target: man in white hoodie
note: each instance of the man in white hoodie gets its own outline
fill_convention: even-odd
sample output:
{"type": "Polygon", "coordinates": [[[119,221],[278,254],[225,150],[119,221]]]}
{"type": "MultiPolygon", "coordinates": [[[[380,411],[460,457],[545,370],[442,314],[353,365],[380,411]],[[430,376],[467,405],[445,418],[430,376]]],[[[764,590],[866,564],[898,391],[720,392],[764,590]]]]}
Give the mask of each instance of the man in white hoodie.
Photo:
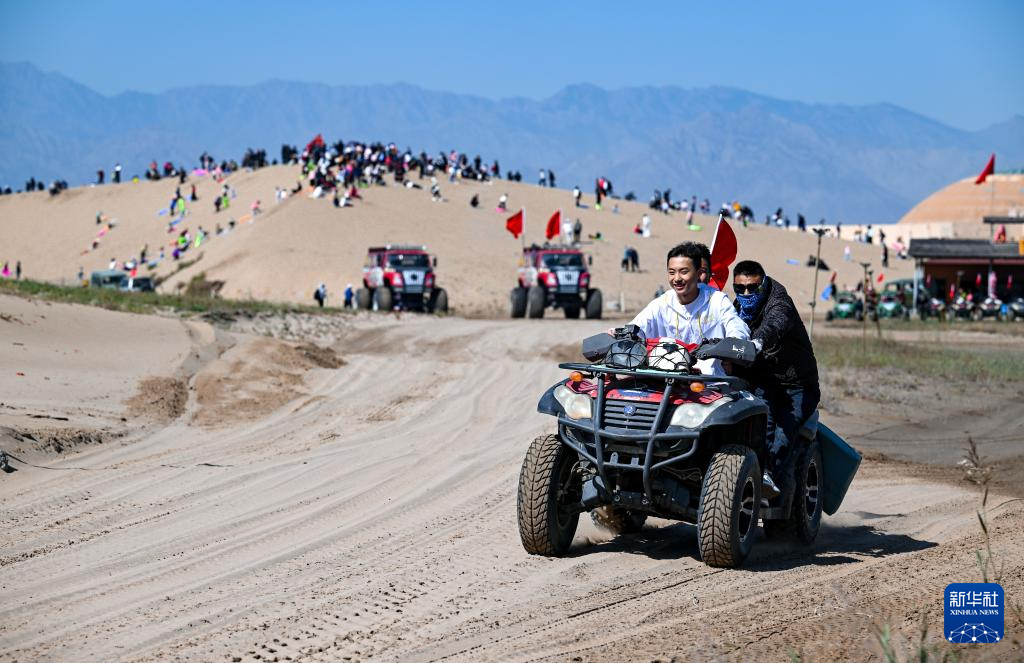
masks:
{"type": "MultiPolygon", "coordinates": [[[[643,331],[647,338],[667,337],[691,344],[697,344],[706,339],[719,338],[750,339],[749,327],[739,316],[730,300],[721,292],[701,283],[703,247],[696,242],[684,242],[671,249],[667,256],[667,272],[670,290],[650,302],[631,322],[643,331]]],[[[706,374],[725,375],[720,361],[698,362],[698,367],[706,374]]]]}

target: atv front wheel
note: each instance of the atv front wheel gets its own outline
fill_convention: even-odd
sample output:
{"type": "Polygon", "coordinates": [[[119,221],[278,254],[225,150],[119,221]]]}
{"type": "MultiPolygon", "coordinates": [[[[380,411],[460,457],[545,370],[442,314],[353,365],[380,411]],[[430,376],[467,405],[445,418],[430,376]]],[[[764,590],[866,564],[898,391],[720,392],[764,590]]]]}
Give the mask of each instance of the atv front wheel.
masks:
{"type": "Polygon", "coordinates": [[[761,495],[762,478],[756,454],[749,447],[729,444],[713,455],[703,484],[697,518],[698,542],[701,557],[706,564],[716,567],[736,567],[742,563],[751,550],[757,529],[761,495]]]}
{"type": "Polygon", "coordinates": [[[527,290],[522,287],[516,287],[511,290],[510,297],[510,316],[514,319],[525,317],[527,309],[527,290]]]}
{"type": "Polygon", "coordinates": [[[804,545],[809,545],[813,543],[819,531],[822,514],[822,498],[824,479],[820,446],[815,439],[802,453],[795,472],[796,485],[789,517],[784,520],[764,521],[765,534],[771,538],[794,537],[804,545]]]}
{"type": "Polygon", "coordinates": [[[610,506],[602,506],[590,512],[591,518],[595,525],[616,535],[634,533],[641,531],[648,515],[610,506]]]}
{"type": "Polygon", "coordinates": [[[528,316],[533,319],[542,318],[544,314],[544,310],[546,303],[546,297],[544,289],[540,286],[531,286],[528,291],[527,295],[528,311],[528,316]]]}
{"type": "Polygon", "coordinates": [[[577,454],[561,443],[557,435],[538,436],[531,444],[523,463],[519,480],[517,508],[519,531],[523,547],[528,553],[550,556],[559,556],[568,550],[578,525],[582,487],[581,479],[574,471],[578,458],[577,454]]]}
{"type": "Polygon", "coordinates": [[[586,318],[591,319],[601,319],[603,310],[603,298],[601,290],[597,289],[589,290],[586,303],[586,318]]]}

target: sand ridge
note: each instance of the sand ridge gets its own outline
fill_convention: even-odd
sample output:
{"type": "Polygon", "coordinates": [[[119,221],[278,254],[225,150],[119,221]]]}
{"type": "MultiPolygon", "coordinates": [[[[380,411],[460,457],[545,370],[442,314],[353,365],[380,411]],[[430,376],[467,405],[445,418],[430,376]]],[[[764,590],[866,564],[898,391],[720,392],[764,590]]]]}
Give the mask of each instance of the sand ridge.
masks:
{"type": "MultiPolygon", "coordinates": [[[[347,283],[359,284],[366,247],[383,243],[424,243],[438,258],[438,284],[448,290],[452,307],[459,314],[505,317],[509,290],[514,284],[521,245],[504,229],[504,218],[522,207],[526,210],[526,242],[543,242],[546,220],[556,209],[583,222],[584,250],[593,256],[593,283],[604,290],[606,303],[616,301],[622,292],[628,312],[641,309],[664,282],[663,259],[669,248],[682,240],[712,241],[715,218],[697,214],[700,231],[687,230],[684,213],[659,214],[642,203],[608,200],[601,211],[593,209],[593,195],[584,196],[585,208],[574,208],[571,192],[497,180],[490,183],[439,181],[446,202],[431,202],[427,178],[421,191],[393,185],[362,190],[363,199],[350,208],[334,209],[329,199],[310,200],[308,187],[300,194],[275,205],[274,187],[293,187],[300,172],[296,166],[278,166],[230,175],[225,181],[238,192],[230,208],[215,215],[211,199],[221,186],[208,178],[193,178],[181,188],[185,195],[195,182],[200,200],[189,204],[190,214],[181,225],[195,233],[200,225],[208,232],[249,216],[249,203],[259,198],[265,211],[251,222],[243,221],[227,236],[215,237],[186,253],[184,260],[202,259],[170,278],[162,289],[171,292],[197,275],[225,282],[222,296],[311,303],[313,290],[321,280],[328,284],[330,303],[335,304],[347,283]],[[619,268],[625,245],[638,247],[643,273],[623,274],[619,268]],[[645,212],[652,216],[652,238],[644,239],[632,232],[645,212]],[[494,211],[500,194],[509,195],[509,213],[494,211]],[[586,237],[601,231],[606,240],[587,243],[586,237]],[[479,195],[480,208],[469,207],[471,196],[479,195]]],[[[4,259],[21,259],[26,277],[73,283],[79,265],[88,273],[106,267],[112,257],[124,262],[147,244],[152,257],[174,237],[166,232],[167,217],[156,214],[173,197],[177,179],[70,190],[56,197],[38,193],[0,197],[0,230],[5,238],[4,259]],[[99,250],[81,255],[99,229],[94,220],[98,210],[119,224],[102,238],[99,250]]],[[[745,229],[734,221],[741,257],[761,260],[770,274],[784,283],[799,307],[806,309],[812,299],[814,270],[803,265],[816,248],[813,235],[758,225],[745,229]]],[[[837,284],[853,287],[863,276],[859,261],[872,262],[888,279],[911,277],[912,264],[893,258],[889,269],[880,268],[880,247],[824,238],[821,257],[837,275],[837,284]],[[851,245],[852,261],[843,261],[843,248],[851,245]]],[[[178,267],[168,256],[157,273],[165,276],[178,267]]],[[[819,295],[832,272],[820,271],[819,295]]]]}

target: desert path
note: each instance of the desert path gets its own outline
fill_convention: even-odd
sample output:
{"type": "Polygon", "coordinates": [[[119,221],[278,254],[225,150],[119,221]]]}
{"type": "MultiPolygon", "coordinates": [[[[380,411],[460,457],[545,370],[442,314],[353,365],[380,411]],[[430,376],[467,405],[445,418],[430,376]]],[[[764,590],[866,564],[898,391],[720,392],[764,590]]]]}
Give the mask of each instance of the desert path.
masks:
{"type": "MultiPolygon", "coordinates": [[[[952,581],[974,581],[978,495],[966,487],[902,475],[898,465],[865,463],[840,513],[828,519],[809,552],[762,540],[742,570],[711,569],[699,561],[693,526],[654,520],[642,533],[612,539],[583,518],[571,555],[556,560],[525,554],[516,529],[516,483],[525,449],[534,436],[553,431],[552,421],[534,411],[540,394],[561,375],[554,352],[601,327],[586,321],[500,321],[380,316],[353,320],[332,344],[348,365],[307,372],[302,396],[261,415],[227,416],[216,426],[200,426],[190,411],[169,426],[151,428],[132,443],[99,445],[49,464],[87,469],[60,471],[28,468],[0,477],[0,497],[7,525],[0,533],[0,660],[179,660],[272,661],[403,660],[649,660],[659,657],[779,660],[791,649],[856,661],[868,658],[873,641],[870,628],[891,616],[896,626],[915,633],[919,606],[941,605],[941,588],[952,581]]],[[[1024,591],[1019,527],[1024,511],[1019,500],[992,510],[994,546],[1006,562],[1006,590],[1024,591]]],[[[235,346],[203,369],[219,375],[236,371],[241,351],[267,339],[240,336],[235,346]]]]}

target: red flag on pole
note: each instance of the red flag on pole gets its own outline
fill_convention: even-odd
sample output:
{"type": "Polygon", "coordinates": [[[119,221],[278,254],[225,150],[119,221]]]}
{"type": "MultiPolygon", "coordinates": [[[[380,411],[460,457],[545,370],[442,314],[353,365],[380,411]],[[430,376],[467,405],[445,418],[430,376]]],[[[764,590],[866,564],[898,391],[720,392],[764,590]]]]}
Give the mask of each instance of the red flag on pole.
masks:
{"type": "Polygon", "coordinates": [[[736,236],[724,217],[720,215],[711,246],[711,273],[709,277],[709,285],[723,291],[729,278],[729,268],[736,258],[738,248],[736,236]]]}
{"type": "Polygon", "coordinates": [[[546,239],[550,240],[561,234],[561,210],[557,210],[550,218],[547,224],[545,233],[546,239]]]}
{"type": "Polygon", "coordinates": [[[980,272],[976,275],[976,279],[975,283],[976,287],[980,287],[982,283],[982,276],[980,272]]]}
{"type": "Polygon", "coordinates": [[[884,280],[884,273],[879,273],[877,280],[878,283],[882,283],[884,280]]]}
{"type": "Polygon", "coordinates": [[[995,160],[995,154],[993,153],[983,171],[979,175],[975,182],[976,185],[984,183],[990,175],[994,174],[995,160]]]}
{"type": "Polygon", "coordinates": [[[506,228],[517,240],[523,232],[524,224],[524,212],[521,208],[517,213],[508,218],[506,222],[506,228]]]}

